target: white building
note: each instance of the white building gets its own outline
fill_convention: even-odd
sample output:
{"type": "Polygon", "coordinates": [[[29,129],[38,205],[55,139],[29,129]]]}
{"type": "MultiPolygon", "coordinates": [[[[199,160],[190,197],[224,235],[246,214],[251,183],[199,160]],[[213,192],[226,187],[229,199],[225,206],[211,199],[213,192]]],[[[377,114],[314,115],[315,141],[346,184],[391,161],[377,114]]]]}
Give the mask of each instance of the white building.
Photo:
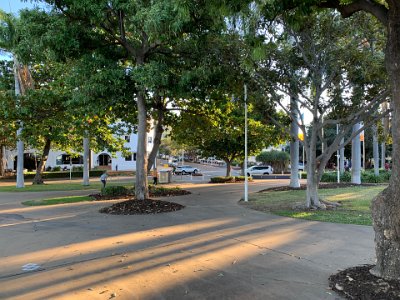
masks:
{"type": "MultiPolygon", "coordinates": [[[[90,169],[118,170],[123,171],[135,171],[136,169],[137,134],[131,134],[124,137],[126,142],[124,146],[130,150],[130,155],[123,156],[122,152],[116,152],[114,155],[106,150],[96,153],[91,150],[89,159],[90,165],[90,169]]],[[[50,168],[59,167],[63,170],[69,169],[75,166],[83,166],[83,156],[72,157],[64,151],[56,151],[51,150],[46,163],[46,169],[50,168]]],[[[24,158],[24,168],[28,170],[34,170],[38,164],[38,159],[40,159],[40,155],[37,155],[38,151],[25,149],[24,158]]],[[[7,165],[5,169],[16,170],[16,162],[17,152],[15,151],[6,151],[7,165]]],[[[153,147],[153,141],[154,131],[152,130],[148,133],[147,148],[148,154],[150,153],[153,147]]]]}

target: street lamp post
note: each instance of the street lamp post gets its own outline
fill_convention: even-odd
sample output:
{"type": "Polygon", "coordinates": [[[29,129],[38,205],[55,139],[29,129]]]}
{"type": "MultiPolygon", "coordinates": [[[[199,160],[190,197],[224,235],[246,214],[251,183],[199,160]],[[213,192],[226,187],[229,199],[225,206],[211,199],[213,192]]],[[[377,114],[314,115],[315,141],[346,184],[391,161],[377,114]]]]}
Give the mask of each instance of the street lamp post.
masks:
{"type": "Polygon", "coordinates": [[[248,129],[247,118],[247,87],[245,83],[244,88],[244,100],[245,120],[245,150],[244,169],[245,177],[244,196],[244,201],[247,202],[248,202],[248,186],[247,167],[248,160],[247,151],[247,133],[248,129]]]}

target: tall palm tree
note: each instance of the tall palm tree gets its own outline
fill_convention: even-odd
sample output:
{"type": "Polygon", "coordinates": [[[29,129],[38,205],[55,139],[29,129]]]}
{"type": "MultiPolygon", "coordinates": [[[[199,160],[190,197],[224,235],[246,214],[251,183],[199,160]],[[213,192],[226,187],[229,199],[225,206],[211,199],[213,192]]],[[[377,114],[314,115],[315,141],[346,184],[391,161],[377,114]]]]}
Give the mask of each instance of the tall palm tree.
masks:
{"type": "MultiPolygon", "coordinates": [[[[14,52],[18,41],[16,28],[17,18],[13,15],[0,10],[0,52],[11,54],[13,58],[14,66],[15,92],[17,107],[19,104],[18,98],[25,93],[26,89],[32,87],[33,83],[29,70],[26,66],[22,66],[19,62],[17,56],[14,52]]],[[[20,122],[17,134],[17,175],[16,188],[24,188],[23,164],[24,160],[24,144],[20,137],[22,130],[22,122],[20,122]]]]}

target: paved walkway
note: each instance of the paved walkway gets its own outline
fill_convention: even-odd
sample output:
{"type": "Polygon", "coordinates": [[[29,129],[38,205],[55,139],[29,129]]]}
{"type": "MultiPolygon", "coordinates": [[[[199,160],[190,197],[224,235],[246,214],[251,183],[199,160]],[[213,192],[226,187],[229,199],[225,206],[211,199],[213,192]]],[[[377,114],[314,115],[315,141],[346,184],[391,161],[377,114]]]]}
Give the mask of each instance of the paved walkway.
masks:
{"type": "MultiPolygon", "coordinates": [[[[97,213],[98,209],[111,203],[84,203],[42,207],[23,207],[18,203],[28,197],[25,193],[0,193],[0,299],[221,299],[341,299],[328,288],[328,276],[340,269],[359,264],[372,263],[374,258],[373,232],[371,227],[311,222],[273,216],[241,207],[237,202],[241,196],[242,185],[234,184],[219,185],[195,184],[185,187],[192,191],[191,195],[168,199],[186,205],[185,210],[157,215],[115,216],[97,213]]],[[[250,186],[251,192],[275,185],[288,184],[285,180],[254,181],[250,186]]]]}

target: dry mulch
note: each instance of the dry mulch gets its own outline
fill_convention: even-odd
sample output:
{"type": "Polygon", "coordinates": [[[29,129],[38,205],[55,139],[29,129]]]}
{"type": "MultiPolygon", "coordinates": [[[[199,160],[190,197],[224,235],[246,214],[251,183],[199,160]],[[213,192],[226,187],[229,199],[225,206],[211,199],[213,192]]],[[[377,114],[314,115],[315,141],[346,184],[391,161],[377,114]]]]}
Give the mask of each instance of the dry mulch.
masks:
{"type": "Polygon", "coordinates": [[[132,199],[127,201],[117,203],[105,208],[100,209],[100,213],[105,213],[117,215],[127,215],[150,214],[154,214],[167,212],[171,212],[183,209],[185,206],[172,202],[157,200],[148,199],[144,200],[136,200],[132,199]]]}
{"type": "Polygon", "coordinates": [[[369,272],[373,265],[364,265],[350,268],[342,271],[334,275],[331,275],[329,279],[330,287],[339,294],[348,299],[378,300],[389,300],[400,299],[400,280],[386,280],[373,275],[369,272]]]}

